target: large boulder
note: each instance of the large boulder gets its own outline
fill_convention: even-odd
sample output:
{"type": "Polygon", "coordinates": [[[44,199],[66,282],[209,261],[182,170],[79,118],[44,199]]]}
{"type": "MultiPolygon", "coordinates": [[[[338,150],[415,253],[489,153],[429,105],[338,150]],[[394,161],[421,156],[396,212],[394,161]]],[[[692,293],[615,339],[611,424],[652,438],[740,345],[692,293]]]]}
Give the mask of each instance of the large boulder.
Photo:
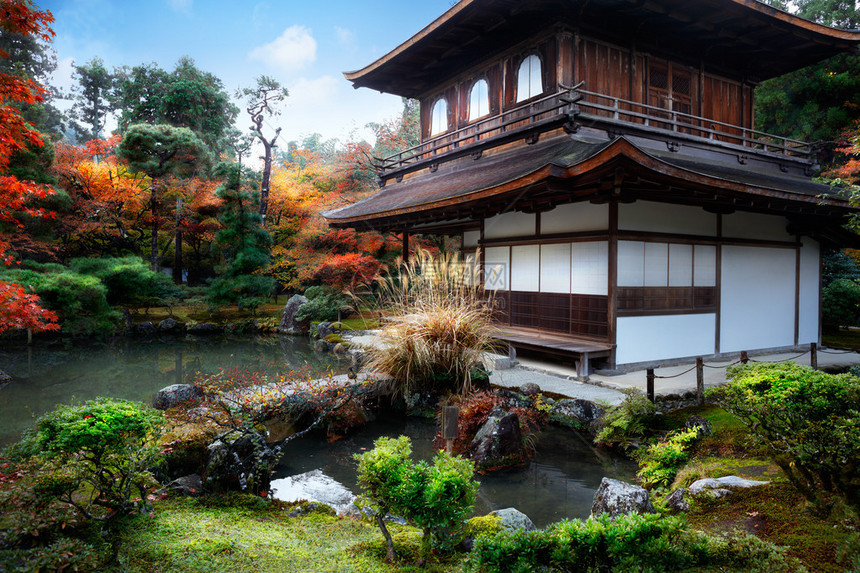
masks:
{"type": "Polygon", "coordinates": [[[479,469],[485,469],[507,467],[518,465],[524,462],[526,458],[523,446],[518,416],[514,413],[506,414],[493,412],[500,415],[491,415],[475,436],[470,446],[470,458],[479,469]]]}
{"type": "Polygon", "coordinates": [[[594,422],[605,414],[605,409],[601,406],[593,402],[587,400],[574,398],[560,400],[555,403],[549,413],[549,419],[554,423],[575,429],[588,429],[594,422]]]}
{"type": "Polygon", "coordinates": [[[591,513],[594,517],[605,514],[613,518],[623,514],[634,513],[642,514],[655,512],[647,491],[642,487],[613,479],[604,477],[595,495],[591,513]]]}
{"type": "Polygon", "coordinates": [[[278,328],[278,334],[299,335],[305,333],[307,329],[307,324],[305,320],[301,322],[297,320],[296,316],[300,308],[310,300],[304,296],[296,294],[291,297],[283,308],[282,315],[278,328]]]}
{"type": "Polygon", "coordinates": [[[332,325],[334,323],[327,321],[322,321],[317,326],[317,338],[324,340],[328,335],[333,334],[335,330],[332,325]]]}
{"type": "Polygon", "coordinates": [[[531,397],[536,395],[540,393],[540,387],[538,384],[531,382],[526,382],[519,387],[519,392],[524,395],[531,397]]]}
{"type": "Polygon", "coordinates": [[[713,428],[711,422],[704,417],[693,415],[688,418],[685,423],[685,429],[690,430],[695,428],[697,431],[697,440],[713,434],[713,428]]]}
{"type": "Polygon", "coordinates": [[[674,513],[689,511],[689,505],[685,498],[685,488],[679,488],[666,497],[665,502],[665,507],[674,513]]]}
{"type": "Polygon", "coordinates": [[[223,333],[222,327],[212,323],[199,323],[192,326],[188,330],[189,334],[200,336],[209,336],[223,333]]]}
{"type": "Polygon", "coordinates": [[[354,515],[358,510],[354,503],[356,496],[347,488],[343,484],[324,474],[321,470],[317,469],[309,472],[271,481],[272,496],[276,499],[288,502],[301,501],[305,500],[325,504],[331,507],[340,515],[354,515]]]}
{"type": "Polygon", "coordinates": [[[168,494],[172,493],[187,497],[197,497],[201,495],[203,491],[202,477],[198,474],[191,474],[176,479],[172,481],[157,492],[163,494],[168,494]]]}
{"type": "Polygon", "coordinates": [[[134,332],[138,335],[141,336],[153,336],[157,331],[156,326],[150,321],[146,321],[136,325],[134,332]]]}
{"type": "Polygon", "coordinates": [[[164,333],[181,333],[184,329],[184,325],[180,323],[173,318],[168,317],[159,322],[158,327],[158,331],[164,333]]]}
{"type": "Polygon", "coordinates": [[[511,531],[523,530],[526,531],[535,531],[537,528],[528,516],[515,508],[512,507],[493,511],[489,514],[499,518],[499,523],[502,528],[511,531]]]}
{"type": "Polygon", "coordinates": [[[202,396],[202,391],[199,387],[186,384],[174,384],[161,389],[155,396],[153,400],[153,407],[160,410],[166,410],[175,406],[181,402],[192,399],[198,398],[202,396]]]}

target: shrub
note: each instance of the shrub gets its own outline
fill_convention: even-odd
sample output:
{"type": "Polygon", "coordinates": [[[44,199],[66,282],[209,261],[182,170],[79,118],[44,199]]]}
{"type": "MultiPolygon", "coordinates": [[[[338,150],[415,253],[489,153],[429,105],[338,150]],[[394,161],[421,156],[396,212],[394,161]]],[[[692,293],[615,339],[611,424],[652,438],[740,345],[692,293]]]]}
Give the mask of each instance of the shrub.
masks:
{"type": "Polygon", "coordinates": [[[0,280],[21,284],[31,288],[40,298],[45,307],[59,313],[62,332],[75,335],[106,334],[114,331],[121,317],[119,313],[111,309],[106,297],[107,289],[98,278],[74,272],[58,265],[29,265],[38,267],[34,270],[24,269],[11,269],[0,272],[0,280]]]}
{"type": "Polygon", "coordinates": [[[648,400],[646,396],[639,390],[632,388],[621,390],[626,395],[621,404],[614,406],[606,405],[606,414],[601,419],[599,430],[594,441],[624,447],[632,447],[637,440],[644,436],[647,425],[652,419],[656,412],[656,406],[648,400]]]}
{"type": "Polygon", "coordinates": [[[771,457],[795,487],[811,502],[823,510],[827,504],[822,492],[835,493],[856,510],[860,510],[860,479],[856,470],[860,465],[860,378],[847,374],[832,375],[789,362],[773,364],[762,363],[733,366],[728,372],[731,382],[725,386],[709,391],[722,407],[739,418],[756,438],[767,445],[771,457]]]}
{"type": "Polygon", "coordinates": [[[522,572],[540,570],[588,572],[621,571],[675,571],[691,567],[714,566],[730,566],[732,570],[787,571],[801,569],[799,563],[785,558],[780,550],[771,544],[747,535],[709,538],[701,534],[689,531],[683,518],[657,515],[628,514],[614,518],[603,516],[586,520],[567,520],[550,525],[547,529],[524,533],[504,531],[491,537],[487,536],[477,538],[473,549],[466,562],[467,571],[498,572],[522,572]]]}
{"type": "Polygon", "coordinates": [[[334,321],[339,319],[338,314],[340,310],[349,307],[350,300],[346,295],[327,286],[316,286],[308,288],[305,292],[308,302],[300,307],[296,317],[300,321],[308,320],[313,321],[334,321]]]}
{"type": "Polygon", "coordinates": [[[672,484],[678,472],[686,463],[689,459],[691,446],[697,441],[698,429],[694,428],[688,430],[675,432],[658,442],[649,446],[639,457],[640,469],[637,476],[644,487],[650,489],[657,487],[666,487],[672,484]]]}
{"type": "Polygon", "coordinates": [[[390,375],[395,382],[395,390],[407,396],[415,392],[468,394],[472,386],[471,373],[481,363],[482,355],[493,347],[492,307],[478,286],[483,283],[477,265],[463,263],[454,255],[444,255],[435,258],[426,251],[419,251],[411,262],[399,276],[389,276],[379,282],[380,305],[389,309],[392,317],[382,330],[381,337],[382,343],[370,351],[369,367],[390,375]]]}
{"type": "Polygon", "coordinates": [[[836,279],[824,288],[822,294],[823,321],[826,326],[833,329],[843,326],[854,326],[860,322],[860,283],[847,279],[836,279]]]}
{"type": "Polygon", "coordinates": [[[107,289],[107,300],[111,305],[140,306],[152,306],[167,298],[176,296],[178,292],[170,277],[165,274],[153,271],[147,263],[138,257],[130,256],[119,258],[76,258],[69,261],[69,267],[77,273],[94,276],[101,280],[107,289]]]}
{"type": "Polygon", "coordinates": [[[424,561],[429,556],[432,535],[444,544],[449,544],[451,534],[461,528],[466,517],[471,511],[479,484],[473,480],[474,466],[469,460],[441,452],[435,456],[432,465],[422,461],[416,463],[410,462],[411,443],[408,437],[402,436],[395,439],[383,437],[375,441],[373,450],[357,455],[359,483],[363,491],[362,501],[374,510],[374,519],[386,540],[389,561],[395,558],[393,541],[384,522],[384,515],[391,513],[402,516],[412,525],[422,529],[421,557],[424,561]]]}
{"type": "Polygon", "coordinates": [[[34,428],[26,433],[24,438],[10,450],[13,459],[22,460],[30,457],[38,469],[32,476],[34,490],[41,495],[56,499],[76,509],[85,517],[103,521],[129,511],[144,508],[149,487],[155,483],[151,471],[161,450],[154,442],[155,435],[162,422],[161,412],[130,401],[99,398],[76,406],[62,405],[37,420],[34,428]]]}

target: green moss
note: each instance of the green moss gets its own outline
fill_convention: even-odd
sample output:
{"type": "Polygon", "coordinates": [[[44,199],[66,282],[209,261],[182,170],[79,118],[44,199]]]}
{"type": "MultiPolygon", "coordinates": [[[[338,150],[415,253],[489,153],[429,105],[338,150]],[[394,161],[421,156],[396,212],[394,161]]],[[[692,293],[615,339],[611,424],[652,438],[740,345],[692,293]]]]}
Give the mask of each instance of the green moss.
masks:
{"type": "Polygon", "coordinates": [[[400,571],[454,572],[460,569],[459,557],[452,562],[432,561],[424,570],[410,565],[418,553],[420,533],[413,528],[390,525],[403,562],[394,567],[384,562],[385,548],[378,530],[370,523],[315,513],[293,518],[288,517],[290,504],[270,502],[249,496],[234,495],[214,499],[205,504],[186,499],[160,501],[153,516],[128,517],[121,525],[116,569],[130,572],[209,571],[254,572],[258,571],[331,572],[349,571],[370,573],[400,571]]]}
{"type": "Polygon", "coordinates": [[[501,519],[496,515],[489,515],[474,517],[467,521],[464,530],[464,536],[476,538],[482,536],[495,534],[502,530],[501,519]]]}

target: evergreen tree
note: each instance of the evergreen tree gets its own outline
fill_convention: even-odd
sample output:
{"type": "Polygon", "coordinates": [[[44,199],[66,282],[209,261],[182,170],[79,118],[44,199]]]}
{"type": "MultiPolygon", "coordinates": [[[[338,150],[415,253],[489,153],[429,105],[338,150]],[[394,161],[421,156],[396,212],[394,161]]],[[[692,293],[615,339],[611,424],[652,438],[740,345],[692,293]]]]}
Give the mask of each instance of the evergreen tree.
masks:
{"type": "Polygon", "coordinates": [[[259,196],[246,182],[242,168],[237,164],[221,163],[215,173],[226,178],[215,194],[223,201],[219,218],[223,228],[216,235],[216,247],[222,251],[223,263],[215,269],[219,275],[210,284],[208,296],[212,304],[236,304],[240,310],[259,307],[275,287],[275,279],[262,273],[269,265],[272,240],[270,234],[262,228],[262,218],[259,212],[259,196]]]}
{"type": "Polygon", "coordinates": [[[115,79],[114,74],[107,70],[101,58],[96,57],[83,65],[74,65],[73,77],[77,80],[77,85],[72,88],[74,102],[69,114],[73,119],[71,125],[79,138],[84,141],[101,138],[107,116],[111,108],[110,101],[115,79]]]}

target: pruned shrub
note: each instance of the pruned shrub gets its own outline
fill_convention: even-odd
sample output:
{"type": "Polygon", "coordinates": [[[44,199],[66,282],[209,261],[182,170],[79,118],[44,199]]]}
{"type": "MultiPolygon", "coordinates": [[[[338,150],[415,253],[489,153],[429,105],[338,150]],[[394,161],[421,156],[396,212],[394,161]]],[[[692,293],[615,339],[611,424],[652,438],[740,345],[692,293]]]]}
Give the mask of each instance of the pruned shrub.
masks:
{"type": "Polygon", "coordinates": [[[461,260],[455,255],[432,256],[428,251],[419,251],[401,274],[389,276],[379,282],[380,306],[391,312],[380,336],[382,342],[369,352],[369,367],[390,375],[397,385],[393,389],[407,396],[415,392],[427,392],[435,394],[468,393],[472,387],[472,373],[481,363],[482,355],[493,348],[495,331],[492,325],[492,308],[480,287],[482,281],[478,266],[461,260]]]}
{"type": "Polygon", "coordinates": [[[791,482],[807,499],[821,509],[827,508],[826,494],[836,494],[856,511],[860,509],[860,385],[860,378],[849,374],[832,375],[790,362],[773,364],[763,363],[733,366],[729,370],[730,383],[710,391],[710,395],[724,408],[739,418],[756,438],[767,445],[770,456],[791,482]]]}
{"type": "Polygon", "coordinates": [[[566,520],[550,525],[547,529],[528,532],[503,531],[495,535],[478,537],[466,563],[466,570],[484,572],[572,571],[579,573],[636,571],[672,572],[692,567],[728,567],[732,570],[757,571],[791,571],[804,570],[796,560],[786,558],[781,550],[771,544],[747,535],[737,535],[726,537],[710,537],[688,530],[684,518],[636,513],[612,518],[606,515],[586,520],[566,520]]]}
{"type": "Polygon", "coordinates": [[[328,286],[314,286],[307,289],[304,294],[308,298],[308,302],[301,306],[297,312],[296,319],[301,322],[306,320],[315,321],[333,321],[338,320],[339,311],[348,307],[351,301],[348,296],[328,286]]]}
{"type": "Polygon", "coordinates": [[[860,285],[857,281],[841,278],[833,281],[822,290],[822,308],[824,325],[828,328],[834,330],[841,326],[854,326],[860,323],[860,285]]]}
{"type": "Polygon", "coordinates": [[[388,560],[394,560],[395,552],[392,538],[385,524],[384,518],[388,513],[401,516],[414,526],[422,530],[421,559],[425,561],[429,554],[433,536],[444,545],[450,545],[450,538],[453,533],[461,529],[466,518],[471,511],[479,484],[473,480],[474,466],[469,460],[441,452],[434,457],[432,465],[422,461],[413,463],[409,458],[411,451],[411,443],[408,437],[402,436],[395,439],[383,437],[375,441],[373,450],[357,455],[359,484],[363,491],[362,502],[372,510],[375,521],[386,540],[388,560]]]}
{"type": "Polygon", "coordinates": [[[154,271],[141,257],[127,256],[128,257],[78,258],[69,261],[69,268],[77,273],[97,277],[107,288],[107,300],[112,305],[139,306],[153,306],[168,298],[178,295],[178,290],[168,275],[154,271]]]}
{"type": "Polygon", "coordinates": [[[162,450],[154,440],[163,420],[161,412],[127,400],[100,398],[75,406],[63,405],[39,418],[21,441],[8,451],[17,462],[29,461],[33,469],[28,477],[35,492],[50,499],[55,499],[74,508],[85,518],[104,521],[127,512],[140,510],[146,506],[146,498],[155,481],[151,472],[162,450]]]}

